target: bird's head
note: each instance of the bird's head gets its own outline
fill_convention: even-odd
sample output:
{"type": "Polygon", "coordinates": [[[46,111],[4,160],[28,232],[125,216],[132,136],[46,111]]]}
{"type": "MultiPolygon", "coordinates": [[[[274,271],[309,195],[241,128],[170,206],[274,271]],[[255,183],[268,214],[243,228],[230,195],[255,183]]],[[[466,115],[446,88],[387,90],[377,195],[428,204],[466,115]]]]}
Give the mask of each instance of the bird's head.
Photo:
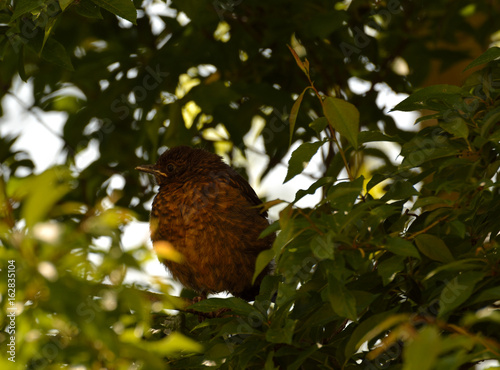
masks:
{"type": "Polygon", "coordinates": [[[186,146],[178,146],[165,151],[158,159],[155,165],[143,165],[136,167],[136,170],[155,175],[156,183],[161,186],[170,183],[183,183],[194,177],[223,170],[227,167],[218,155],[209,152],[201,149],[196,149],[186,146]]]}

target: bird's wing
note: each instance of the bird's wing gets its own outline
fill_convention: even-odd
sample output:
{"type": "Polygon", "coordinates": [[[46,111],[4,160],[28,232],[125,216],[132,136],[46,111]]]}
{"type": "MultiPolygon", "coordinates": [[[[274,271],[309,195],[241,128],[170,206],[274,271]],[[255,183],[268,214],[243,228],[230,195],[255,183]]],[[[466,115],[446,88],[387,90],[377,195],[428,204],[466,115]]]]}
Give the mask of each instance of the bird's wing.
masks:
{"type": "MultiPolygon", "coordinates": [[[[224,176],[221,180],[231,186],[239,190],[244,197],[253,205],[257,206],[262,205],[262,202],[257,195],[254,190],[249,184],[241,175],[231,168],[228,172],[228,176],[224,176]]],[[[263,210],[260,213],[262,217],[267,218],[267,211],[263,210]]]]}

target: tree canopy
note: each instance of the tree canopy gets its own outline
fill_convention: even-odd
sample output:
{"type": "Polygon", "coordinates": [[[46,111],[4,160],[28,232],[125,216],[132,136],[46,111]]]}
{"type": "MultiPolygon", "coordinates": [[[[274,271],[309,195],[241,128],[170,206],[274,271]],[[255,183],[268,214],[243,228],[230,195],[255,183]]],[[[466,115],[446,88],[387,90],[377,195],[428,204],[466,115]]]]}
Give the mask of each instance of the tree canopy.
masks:
{"type": "Polygon", "coordinates": [[[32,101],[23,107],[31,114],[57,111],[64,115],[62,164],[37,172],[29,153],[16,149],[16,136],[0,136],[0,285],[2,368],[186,368],[218,367],[223,368],[352,369],[465,369],[485,360],[500,359],[500,262],[499,249],[500,86],[499,5],[496,1],[370,1],[366,0],[290,2],[174,0],[170,2],[117,0],[13,0],[0,2],[0,98],[17,95],[13,86],[20,81],[33,87],[32,101]],[[155,188],[133,169],[141,164],[154,162],[164,149],[182,144],[207,148],[237,165],[252,150],[267,157],[263,178],[284,161],[293,146],[285,182],[298,175],[317,152],[321,153],[321,166],[311,187],[297,191],[294,202],[269,199],[268,208],[280,203],[283,208],[266,232],[278,234],[272,249],[259,255],[255,275],[275,258],[276,274],[265,278],[254,304],[235,298],[210,298],[186,308],[186,300],[195,293],[184,290],[180,297],[172,296],[169,281],[157,281],[154,286],[123,283],[128,271],[144,271],[144,262],[156,258],[147,246],[124,251],[122,243],[123,228],[133,220],[148,220],[147,203],[155,188]],[[421,112],[415,131],[401,126],[387,111],[421,112]],[[84,168],[75,166],[75,158],[91,145],[98,148],[98,157],[84,168]],[[381,100],[383,89],[410,95],[394,108],[381,100]],[[304,209],[295,204],[304,196],[320,192],[318,203],[304,209]],[[200,321],[196,312],[212,312],[223,308],[230,309],[225,315],[200,321]],[[400,147],[400,162],[394,162],[384,147],[390,142],[400,147]],[[250,131],[259,138],[259,146],[251,147],[246,138],[250,131]],[[109,184],[116,175],[125,181],[119,190],[109,184]],[[103,236],[110,240],[109,248],[101,248],[96,241],[103,236]]]}

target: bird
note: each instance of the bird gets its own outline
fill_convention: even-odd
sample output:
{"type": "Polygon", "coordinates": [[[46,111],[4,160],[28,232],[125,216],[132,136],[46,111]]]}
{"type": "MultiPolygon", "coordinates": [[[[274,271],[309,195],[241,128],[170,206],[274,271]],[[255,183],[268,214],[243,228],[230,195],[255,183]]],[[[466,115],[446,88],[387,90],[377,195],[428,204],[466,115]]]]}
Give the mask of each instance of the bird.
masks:
{"type": "Polygon", "coordinates": [[[143,165],[136,167],[137,170],[153,175],[159,188],[154,198],[150,216],[150,232],[153,246],[165,242],[183,257],[181,261],[163,258],[157,253],[160,260],[180,283],[205,297],[210,293],[228,292],[247,301],[253,301],[259,292],[259,286],[263,278],[272,272],[272,263],[266,266],[252,285],[252,281],[257,257],[261,251],[270,249],[275,239],[275,235],[271,233],[261,239],[260,235],[269,225],[267,210],[263,209],[261,201],[247,181],[235,170],[224,162],[220,156],[203,149],[186,146],[176,146],[165,151],[154,165],[143,165]]]}

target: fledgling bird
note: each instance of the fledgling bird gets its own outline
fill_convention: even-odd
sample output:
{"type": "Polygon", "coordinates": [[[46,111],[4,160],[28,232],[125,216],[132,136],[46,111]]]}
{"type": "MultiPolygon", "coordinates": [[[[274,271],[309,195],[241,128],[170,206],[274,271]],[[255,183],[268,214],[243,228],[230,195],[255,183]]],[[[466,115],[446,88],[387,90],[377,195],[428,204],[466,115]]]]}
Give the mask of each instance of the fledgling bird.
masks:
{"type": "Polygon", "coordinates": [[[248,182],[232,168],[223,162],[220,156],[202,149],[196,149],[186,146],[179,146],[168,150],[161,155],[155,165],[143,165],[135,169],[154,175],[159,188],[153,202],[150,221],[151,238],[153,242],[166,241],[184,257],[180,263],[159,257],[161,261],[182,284],[206,296],[206,294],[226,291],[248,301],[254,300],[259,291],[259,286],[263,277],[271,272],[271,266],[267,266],[259,276],[254,285],[251,283],[255,268],[256,258],[261,251],[271,248],[275,238],[274,234],[259,238],[262,231],[268,227],[267,212],[258,207],[262,203],[248,182]]]}

